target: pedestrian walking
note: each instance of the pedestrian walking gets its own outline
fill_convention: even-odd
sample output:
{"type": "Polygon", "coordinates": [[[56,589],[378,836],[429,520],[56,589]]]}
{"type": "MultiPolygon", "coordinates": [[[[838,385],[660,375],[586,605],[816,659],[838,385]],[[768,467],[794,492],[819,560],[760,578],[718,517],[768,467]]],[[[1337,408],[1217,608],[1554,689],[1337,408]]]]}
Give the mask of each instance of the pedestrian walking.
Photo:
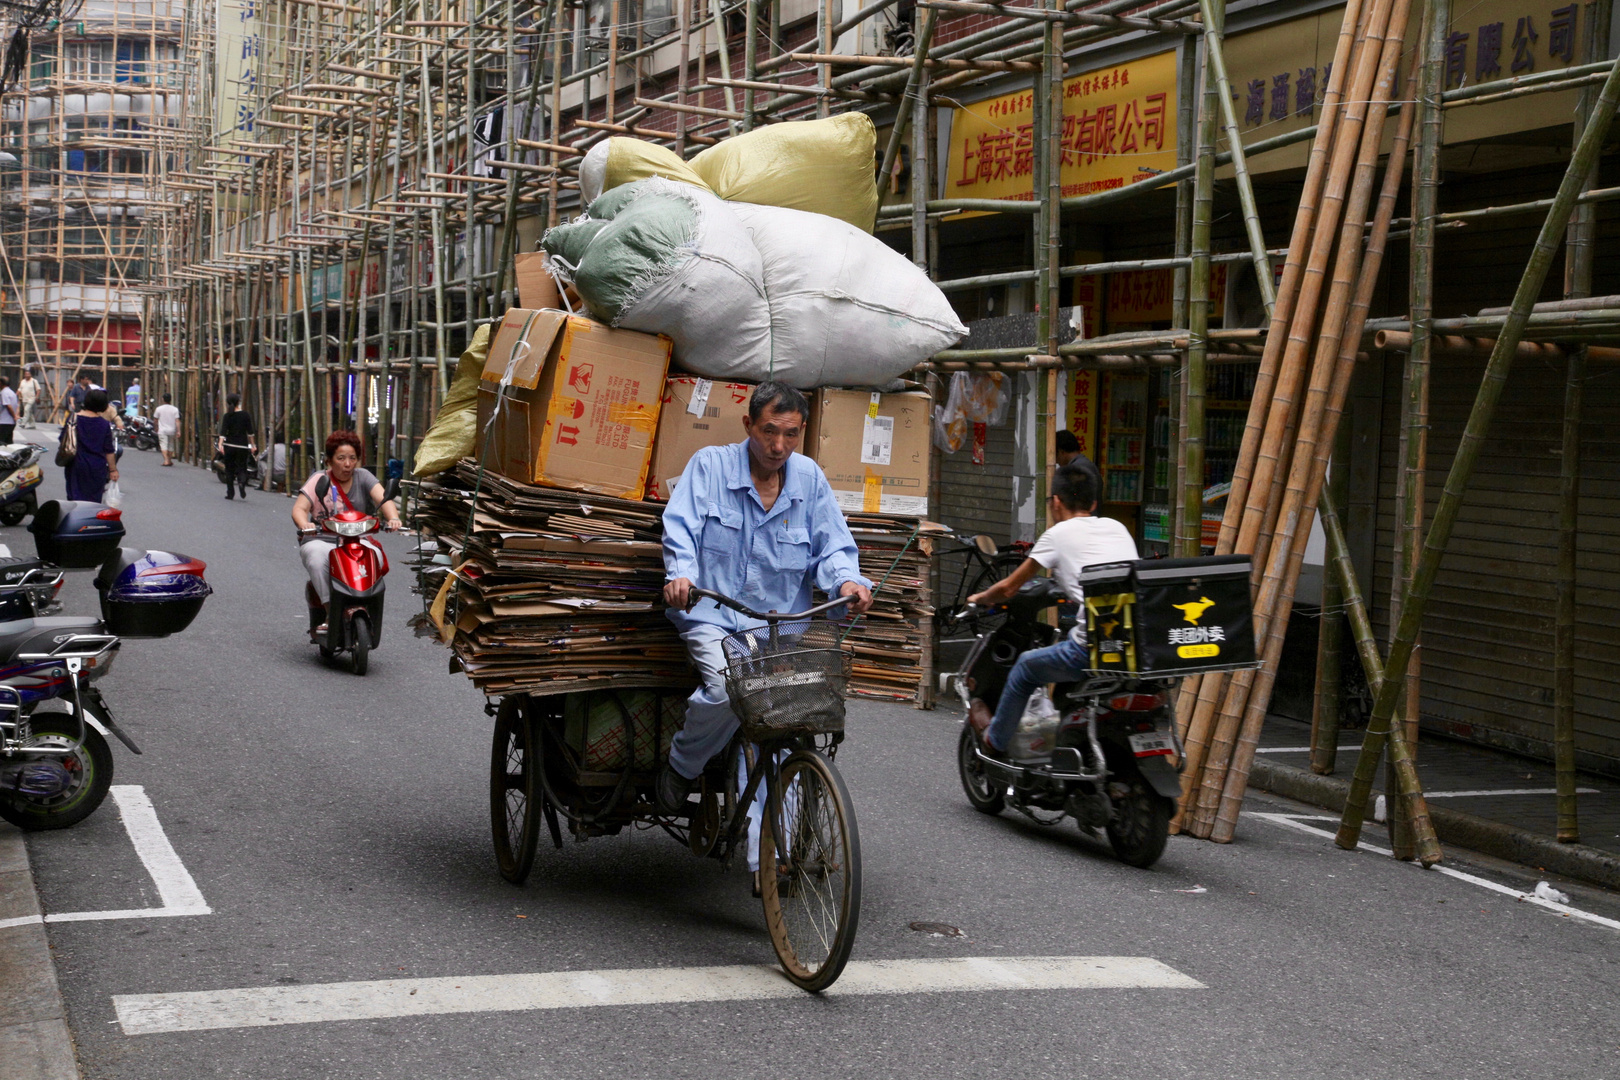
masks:
{"type": "Polygon", "coordinates": [[[177,448],[179,409],[172,404],[172,395],[164,392],[161,403],[154,412],[160,448],[163,456],[163,466],[173,466],[172,455],[177,448]]]}
{"type": "Polygon", "coordinates": [[[80,410],[66,419],[59,437],[59,445],[66,449],[71,439],[73,446],[73,458],[64,468],[68,499],[101,502],[109,482],[116,482],[119,477],[116,459],[116,447],[111,424],[104,415],[110,403],[104,390],[94,389],[85,393],[80,410]]]}
{"type": "Polygon", "coordinates": [[[250,413],[241,408],[241,395],[232,394],[227,397],[228,411],[222,420],[218,437],[218,447],[224,456],[225,480],[227,488],[226,499],[235,499],[235,489],[239,488],[243,500],[246,496],[248,464],[256,451],[254,435],[254,423],[250,413]]]}
{"type": "Polygon", "coordinates": [[[24,371],[24,376],[16,390],[22,407],[21,426],[31,429],[36,428],[35,406],[39,396],[40,384],[35,378],[31,369],[24,371]]]}
{"type": "Polygon", "coordinates": [[[67,418],[69,419],[83,409],[86,396],[90,391],[92,386],[91,376],[81,373],[70,388],[67,395],[67,418]]]}
{"type": "Polygon", "coordinates": [[[124,415],[131,417],[137,416],[140,410],[142,396],[142,391],[138,376],[135,377],[126,389],[124,397],[124,415]]]}
{"type": "Polygon", "coordinates": [[[12,444],[21,409],[17,393],[10,386],[9,377],[0,376],[0,446],[12,444]]]}

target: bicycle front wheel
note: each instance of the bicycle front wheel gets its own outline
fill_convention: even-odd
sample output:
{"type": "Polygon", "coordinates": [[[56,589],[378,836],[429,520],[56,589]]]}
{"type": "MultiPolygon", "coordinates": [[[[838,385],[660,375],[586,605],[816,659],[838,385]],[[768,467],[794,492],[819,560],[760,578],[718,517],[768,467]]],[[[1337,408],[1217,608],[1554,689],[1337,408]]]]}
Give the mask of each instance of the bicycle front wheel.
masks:
{"type": "Polygon", "coordinates": [[[837,980],[849,958],[857,929],[861,895],[861,862],[858,829],[847,789],[835,766],[818,752],[800,749],[783,762],[762,823],[760,845],[761,893],[766,921],[775,951],[790,980],[809,992],[819,992],[837,980]],[[778,826],[787,839],[777,843],[778,826]]]}

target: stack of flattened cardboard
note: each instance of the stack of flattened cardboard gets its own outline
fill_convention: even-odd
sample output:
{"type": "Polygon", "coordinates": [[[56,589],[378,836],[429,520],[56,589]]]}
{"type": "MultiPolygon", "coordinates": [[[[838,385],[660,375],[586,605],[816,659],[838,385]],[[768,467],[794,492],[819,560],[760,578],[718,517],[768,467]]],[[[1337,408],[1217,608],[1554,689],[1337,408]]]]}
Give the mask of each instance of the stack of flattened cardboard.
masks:
{"type": "Polygon", "coordinates": [[[429,558],[418,565],[420,587],[433,597],[429,619],[477,686],[490,696],[522,692],[551,694],[610,687],[687,687],[696,685],[683,645],[663,612],[660,508],[645,503],[523,484],[486,470],[480,480],[475,464],[464,459],[450,484],[423,485],[415,519],[456,569],[429,558]]]}
{"type": "Polygon", "coordinates": [[[861,572],[877,585],[873,607],[846,637],[846,644],[854,649],[849,693],[854,696],[897,701],[912,701],[922,707],[931,707],[933,698],[933,611],[930,587],[930,568],[934,550],[934,537],[946,530],[940,525],[907,517],[865,513],[849,513],[845,516],[859,549],[861,572]]]}

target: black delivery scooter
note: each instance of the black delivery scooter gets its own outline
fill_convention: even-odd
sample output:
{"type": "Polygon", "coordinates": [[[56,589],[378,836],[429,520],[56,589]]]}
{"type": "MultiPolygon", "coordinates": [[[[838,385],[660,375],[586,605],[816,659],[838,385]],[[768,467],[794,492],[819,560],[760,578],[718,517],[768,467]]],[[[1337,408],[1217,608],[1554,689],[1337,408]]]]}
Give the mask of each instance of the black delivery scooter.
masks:
{"type": "Polygon", "coordinates": [[[986,723],[1021,652],[1050,645],[1074,623],[1075,607],[1053,578],[1029,580],[1007,605],[1007,620],[977,639],[958,673],[949,677],[967,712],[958,744],[959,772],[969,803],[982,812],[995,815],[1008,805],[1041,824],[1055,824],[1069,816],[1087,833],[1103,829],[1118,858],[1132,866],[1148,867],[1163,854],[1180,789],[1181,748],[1176,732],[1171,694],[1177,678],[1151,680],[1109,673],[1058,686],[1052,700],[1057,712],[1045,730],[1021,733],[1018,760],[1004,762],[986,754],[973,714],[986,723]],[[1039,622],[1041,612],[1059,608],[1061,628],[1039,622]]]}

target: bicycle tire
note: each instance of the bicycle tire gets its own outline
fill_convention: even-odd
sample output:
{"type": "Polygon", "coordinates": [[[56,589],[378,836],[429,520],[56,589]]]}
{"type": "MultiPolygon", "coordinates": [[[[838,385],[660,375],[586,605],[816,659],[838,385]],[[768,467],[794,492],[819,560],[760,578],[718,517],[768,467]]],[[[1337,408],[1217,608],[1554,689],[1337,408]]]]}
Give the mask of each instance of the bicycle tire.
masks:
{"type": "Polygon", "coordinates": [[[798,749],[783,762],[767,799],[768,807],[777,808],[789,838],[784,858],[779,858],[775,836],[776,812],[768,812],[762,822],[760,844],[761,900],[773,946],[789,980],[809,992],[820,992],[836,981],[849,960],[858,926],[861,895],[861,861],[858,829],[848,791],[836,767],[818,752],[798,749]]]}
{"type": "MultiPolygon", "coordinates": [[[[988,565],[981,566],[969,586],[966,595],[971,596],[983,591],[1008,576],[1023,563],[1025,556],[1015,553],[1002,552],[993,557],[988,565]]],[[[993,608],[982,610],[964,621],[963,625],[976,637],[999,628],[1006,618],[1006,611],[993,608]]]]}
{"type": "Polygon", "coordinates": [[[542,824],[543,799],[533,747],[533,729],[518,697],[508,696],[502,700],[497,712],[492,743],[490,773],[490,802],[492,837],[499,872],[502,878],[515,885],[522,885],[532,868],[542,824]]]}

